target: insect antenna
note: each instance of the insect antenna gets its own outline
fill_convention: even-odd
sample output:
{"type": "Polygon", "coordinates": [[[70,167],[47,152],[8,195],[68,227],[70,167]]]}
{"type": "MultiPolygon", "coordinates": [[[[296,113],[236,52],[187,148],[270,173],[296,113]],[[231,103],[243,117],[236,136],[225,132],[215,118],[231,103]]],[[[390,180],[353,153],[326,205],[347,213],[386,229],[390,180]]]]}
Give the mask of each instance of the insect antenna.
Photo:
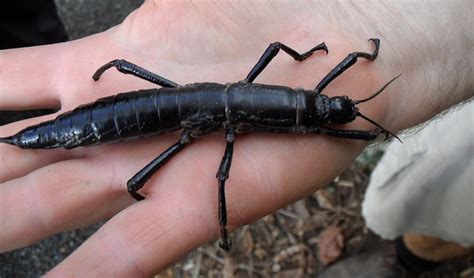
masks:
{"type": "Polygon", "coordinates": [[[355,104],[358,104],[364,102],[365,102],[374,98],[378,95],[388,86],[394,81],[402,75],[400,73],[399,75],[395,77],[384,85],[384,86],[375,93],[369,97],[365,99],[360,100],[356,100],[352,102],[355,104]]]}
{"type": "Polygon", "coordinates": [[[382,130],[386,135],[386,140],[388,137],[388,135],[390,135],[396,138],[401,143],[403,143],[399,137],[392,132],[388,130],[379,124],[369,118],[365,116],[359,112],[357,112],[357,116],[359,116],[376,126],[382,130]]]}

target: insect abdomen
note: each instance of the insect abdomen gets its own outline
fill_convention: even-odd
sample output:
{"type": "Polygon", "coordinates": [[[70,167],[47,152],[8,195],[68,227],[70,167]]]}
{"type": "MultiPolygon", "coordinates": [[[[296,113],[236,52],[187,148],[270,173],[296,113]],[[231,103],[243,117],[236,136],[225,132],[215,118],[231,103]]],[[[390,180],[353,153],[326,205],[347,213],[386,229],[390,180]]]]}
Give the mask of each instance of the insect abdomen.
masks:
{"type": "Polygon", "coordinates": [[[180,129],[178,116],[177,99],[177,93],[175,89],[151,89],[120,94],[100,99],[92,103],[80,106],[73,110],[60,115],[54,120],[48,121],[22,130],[12,137],[13,144],[23,148],[33,149],[40,148],[55,148],[62,147],[70,149],[80,146],[86,146],[150,136],[154,134],[180,129]]]}
{"type": "MultiPolygon", "coordinates": [[[[79,119],[72,125],[75,129],[83,131],[78,141],[72,144],[65,142],[64,147],[68,148],[79,146],[85,146],[102,143],[135,139],[141,137],[147,137],[161,133],[175,130],[179,128],[178,110],[176,106],[177,100],[177,93],[175,89],[165,89],[153,89],[124,93],[113,96],[100,99],[83,109],[90,109],[89,118],[86,111],[80,111],[82,107],[77,107],[69,117],[72,122],[77,118],[79,119]],[[77,115],[73,114],[78,109],[77,115]]],[[[60,116],[57,121],[61,121],[60,116]]]]}

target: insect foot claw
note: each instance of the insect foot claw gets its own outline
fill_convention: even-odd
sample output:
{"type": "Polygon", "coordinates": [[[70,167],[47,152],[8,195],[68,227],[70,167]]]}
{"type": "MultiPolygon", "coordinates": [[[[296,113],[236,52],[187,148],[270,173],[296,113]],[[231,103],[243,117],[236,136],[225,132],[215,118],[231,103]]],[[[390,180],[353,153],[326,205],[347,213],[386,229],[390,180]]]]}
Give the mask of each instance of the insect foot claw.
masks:
{"type": "Polygon", "coordinates": [[[145,199],[145,197],[139,193],[135,192],[131,192],[129,191],[130,194],[135,200],[140,201],[145,199]]]}
{"type": "Polygon", "coordinates": [[[129,193],[135,200],[140,201],[145,199],[145,197],[136,191],[137,186],[136,185],[133,181],[134,180],[131,180],[127,182],[127,189],[129,193]]]}
{"type": "Polygon", "coordinates": [[[220,242],[219,243],[219,247],[226,251],[230,250],[230,249],[232,246],[232,242],[230,241],[222,241],[220,242]]]}

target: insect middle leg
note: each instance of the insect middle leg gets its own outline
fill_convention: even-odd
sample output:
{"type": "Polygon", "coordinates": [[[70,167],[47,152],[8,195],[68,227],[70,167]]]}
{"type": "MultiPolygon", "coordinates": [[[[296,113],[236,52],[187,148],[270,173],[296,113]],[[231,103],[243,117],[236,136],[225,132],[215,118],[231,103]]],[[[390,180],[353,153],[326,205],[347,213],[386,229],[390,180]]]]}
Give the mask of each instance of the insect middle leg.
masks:
{"type": "Polygon", "coordinates": [[[232,243],[228,239],[228,232],[226,227],[227,223],[227,213],[225,191],[225,183],[229,176],[233,153],[233,147],[235,139],[233,130],[228,129],[226,133],[226,139],[227,143],[224,155],[221,162],[219,169],[216,175],[219,184],[218,195],[218,208],[220,229],[222,241],[218,243],[220,247],[225,250],[230,250],[232,243]]]}
{"type": "Polygon", "coordinates": [[[324,42],[314,47],[308,51],[302,54],[300,54],[296,51],[289,47],[279,42],[275,42],[270,44],[261,57],[257,63],[252,69],[245,79],[245,81],[252,83],[254,80],[263,70],[278,53],[280,49],[285,52],[296,60],[298,61],[302,61],[311,56],[315,51],[319,50],[323,50],[328,53],[327,47],[324,42]]]}
{"type": "Polygon", "coordinates": [[[179,141],[170,147],[153,160],[147,165],[132,177],[127,183],[127,188],[130,195],[138,201],[143,200],[145,197],[136,191],[140,190],[151,177],[157,171],[176,154],[180,151],[186,146],[190,144],[193,138],[191,137],[189,132],[185,130],[182,134],[179,141]]]}
{"type": "Polygon", "coordinates": [[[372,54],[363,52],[355,52],[351,53],[333,69],[319,82],[315,89],[320,94],[328,84],[338,76],[357,62],[358,57],[364,58],[370,61],[375,60],[378,54],[379,49],[380,45],[380,40],[376,38],[372,38],[368,40],[374,42],[375,48],[372,54]]]}
{"type": "Polygon", "coordinates": [[[137,65],[122,59],[118,59],[110,62],[102,66],[94,73],[92,78],[96,81],[100,79],[101,75],[107,70],[114,67],[119,71],[125,74],[131,74],[137,77],[153,83],[159,85],[163,87],[177,87],[178,84],[165,78],[151,72],[137,65]]]}

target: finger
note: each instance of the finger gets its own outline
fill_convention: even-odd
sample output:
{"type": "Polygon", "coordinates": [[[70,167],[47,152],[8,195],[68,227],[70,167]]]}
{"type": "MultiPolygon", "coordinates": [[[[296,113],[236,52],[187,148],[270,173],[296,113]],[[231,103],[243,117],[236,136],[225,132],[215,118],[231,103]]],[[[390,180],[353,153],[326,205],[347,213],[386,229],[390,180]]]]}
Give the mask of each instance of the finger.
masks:
{"type": "MultiPolygon", "coordinates": [[[[49,164],[63,160],[74,158],[83,157],[89,152],[83,149],[83,148],[70,150],[66,150],[62,148],[50,149],[21,149],[15,146],[0,143],[0,159],[2,167],[0,167],[0,182],[3,182],[7,180],[20,177],[34,170],[49,164]]],[[[0,126],[0,137],[5,137],[13,135],[25,128],[31,126],[56,118],[59,114],[64,113],[64,109],[54,114],[38,117],[17,122],[4,126],[0,126]]],[[[82,101],[88,102],[87,99],[82,101]]]]}
{"type": "MultiPolygon", "coordinates": [[[[91,78],[93,72],[104,63],[118,57],[126,58],[130,55],[119,50],[113,41],[102,35],[90,37],[86,39],[65,44],[59,44],[46,47],[37,47],[4,51],[0,57],[0,70],[4,68],[9,70],[2,71],[0,87],[0,109],[21,109],[50,106],[57,107],[60,99],[62,112],[74,109],[78,105],[88,103],[106,95],[111,95],[138,88],[147,88],[155,85],[137,78],[125,75],[113,70],[96,83],[91,78]],[[98,45],[102,47],[93,47],[94,51],[90,50],[92,45],[98,45]]],[[[79,151],[67,151],[59,149],[51,150],[21,150],[5,144],[0,144],[0,161],[4,167],[0,167],[0,182],[21,176],[42,166],[73,157],[75,153],[83,153],[79,151]]],[[[54,117],[58,114],[24,121],[0,128],[0,137],[8,136],[14,134],[23,128],[54,117]]]]}
{"type": "MultiPolygon", "coordinates": [[[[73,158],[76,154],[77,157],[77,152],[68,151],[63,149],[35,150],[31,150],[21,149],[15,146],[0,143],[0,183],[5,181],[23,176],[32,171],[49,164],[59,161],[73,158]]],[[[5,126],[0,126],[0,137],[11,136],[26,127],[48,120],[55,118],[56,114],[25,120],[19,122],[10,124],[5,126]]]]}
{"type": "Polygon", "coordinates": [[[117,175],[108,169],[107,165],[102,162],[82,159],[75,159],[53,164],[35,171],[27,176],[7,182],[0,187],[0,252],[6,251],[28,245],[55,233],[92,224],[110,217],[131,203],[132,199],[126,193],[126,189],[118,183],[116,179],[123,179],[122,175],[117,175]]]}
{"type": "MultiPolygon", "coordinates": [[[[113,218],[68,258],[49,274],[58,277],[81,273],[85,276],[110,275],[132,277],[153,275],[200,245],[218,235],[219,226],[217,216],[217,184],[214,175],[221,158],[196,168],[196,157],[222,155],[223,147],[218,151],[209,148],[205,142],[201,146],[194,146],[191,151],[170,161],[169,171],[162,171],[154,181],[161,185],[152,189],[146,200],[132,206],[121,212],[113,218]],[[208,168],[215,169],[210,174],[208,168]]],[[[228,207],[230,226],[236,227],[254,220],[307,194],[319,186],[326,183],[341,170],[341,164],[347,165],[358,148],[350,147],[335,148],[333,143],[317,140],[309,143],[310,138],[284,140],[283,145],[281,139],[267,139],[253,142],[239,142],[251,151],[246,151],[236,146],[230,179],[227,186],[228,207]],[[315,157],[334,158],[339,155],[338,166],[323,160],[315,164],[315,157]],[[271,158],[263,152],[272,152],[271,158]],[[308,148],[296,149],[300,145],[308,148]]]]}
{"type": "Polygon", "coordinates": [[[107,82],[94,82],[91,75],[101,66],[112,59],[125,58],[136,60],[136,55],[131,54],[118,47],[114,41],[104,34],[97,36],[92,36],[82,40],[45,46],[32,47],[19,49],[13,49],[0,51],[0,110],[23,110],[39,108],[61,108],[65,111],[103,96],[115,94],[133,89],[153,87],[151,83],[116,72],[107,73],[107,82]]]}
{"type": "Polygon", "coordinates": [[[84,148],[84,157],[79,159],[72,159],[52,164],[39,169],[23,177],[6,182],[0,185],[0,203],[2,207],[0,214],[0,223],[9,223],[2,231],[2,238],[0,238],[0,252],[30,244],[37,240],[63,231],[88,225],[110,217],[117,211],[133,201],[127,192],[126,181],[137,171],[175,140],[172,136],[163,136],[158,144],[155,140],[144,140],[138,145],[131,142],[116,144],[95,148],[84,148]],[[149,151],[156,147],[156,153],[149,151]]]}
{"type": "Polygon", "coordinates": [[[0,51],[0,67],[1,71],[0,96],[0,110],[21,110],[37,108],[59,108],[60,104],[54,88],[54,77],[62,61],[62,56],[63,50],[62,44],[0,51]],[[54,57],[53,60],[48,58],[54,57]]]}

